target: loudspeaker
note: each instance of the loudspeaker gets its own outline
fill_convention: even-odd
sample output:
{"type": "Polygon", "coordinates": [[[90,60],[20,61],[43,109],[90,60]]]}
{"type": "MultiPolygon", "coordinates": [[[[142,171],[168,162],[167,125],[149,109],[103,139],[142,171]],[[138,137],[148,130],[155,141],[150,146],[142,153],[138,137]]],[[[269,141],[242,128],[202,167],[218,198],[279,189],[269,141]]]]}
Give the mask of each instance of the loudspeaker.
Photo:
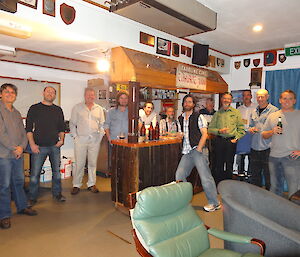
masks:
{"type": "Polygon", "coordinates": [[[204,66],[207,64],[208,60],[208,55],[209,45],[195,44],[194,43],[193,50],[192,63],[195,64],[199,65],[204,66]]]}
{"type": "Polygon", "coordinates": [[[17,10],[17,4],[18,0],[0,0],[0,10],[3,10],[8,12],[15,13],[17,10]]]}

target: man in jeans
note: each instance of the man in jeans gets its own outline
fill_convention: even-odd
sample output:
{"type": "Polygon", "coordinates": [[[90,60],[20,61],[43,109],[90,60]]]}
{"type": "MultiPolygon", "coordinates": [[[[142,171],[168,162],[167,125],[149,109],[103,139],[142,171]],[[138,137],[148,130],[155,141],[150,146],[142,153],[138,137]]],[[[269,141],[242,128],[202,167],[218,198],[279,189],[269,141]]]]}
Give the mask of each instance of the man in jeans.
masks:
{"type": "Polygon", "coordinates": [[[60,162],[60,148],[64,143],[64,136],[65,138],[64,129],[65,129],[63,112],[61,108],[53,103],[56,97],[56,90],[50,86],[44,87],[43,96],[44,98],[42,102],[32,105],[29,110],[27,115],[26,124],[27,137],[32,151],[31,160],[31,167],[29,191],[30,204],[32,205],[37,202],[40,177],[42,167],[48,155],[51,164],[52,172],[52,193],[54,198],[59,202],[64,202],[65,198],[61,193],[62,190],[61,185],[60,162]]]}
{"type": "Polygon", "coordinates": [[[257,108],[251,113],[250,118],[250,122],[248,131],[252,134],[251,144],[250,161],[251,179],[251,183],[260,187],[262,186],[262,172],[264,177],[265,183],[265,189],[270,190],[270,175],[268,163],[271,143],[271,139],[264,139],[262,136],[262,128],[268,116],[272,113],[278,111],[278,108],[269,103],[268,102],[269,95],[267,90],[261,89],[256,92],[256,97],[258,104],[257,108]]]}
{"type": "Polygon", "coordinates": [[[208,205],[204,206],[204,210],[210,212],[217,210],[221,208],[221,206],[217,198],[217,192],[215,182],[211,174],[208,164],[207,156],[205,156],[204,149],[207,137],[207,123],[204,117],[198,113],[194,112],[196,101],[192,95],[188,94],[183,99],[182,105],[184,113],[179,117],[179,122],[184,135],[183,138],[183,145],[182,154],[183,154],[176,172],[176,180],[186,181],[186,179],[190,174],[195,165],[201,179],[202,185],[205,193],[208,200],[208,205]]]}
{"type": "Polygon", "coordinates": [[[1,100],[0,101],[0,227],[3,229],[7,229],[11,227],[10,217],[12,216],[11,209],[11,198],[13,198],[17,208],[17,213],[33,216],[37,214],[37,212],[29,207],[28,208],[27,199],[24,190],[23,151],[27,144],[26,134],[20,113],[14,108],[13,103],[15,102],[17,94],[17,88],[15,85],[6,83],[1,86],[0,91],[1,100]]]}
{"type": "Polygon", "coordinates": [[[269,115],[263,128],[262,136],[266,139],[272,138],[270,155],[269,160],[269,165],[271,181],[271,191],[282,196],[284,184],[284,177],[288,183],[289,197],[300,189],[300,122],[300,110],[295,110],[294,106],[296,102],[296,94],[291,90],[287,90],[281,93],[279,101],[282,109],[269,115]],[[282,128],[277,124],[281,118],[282,128]]]}

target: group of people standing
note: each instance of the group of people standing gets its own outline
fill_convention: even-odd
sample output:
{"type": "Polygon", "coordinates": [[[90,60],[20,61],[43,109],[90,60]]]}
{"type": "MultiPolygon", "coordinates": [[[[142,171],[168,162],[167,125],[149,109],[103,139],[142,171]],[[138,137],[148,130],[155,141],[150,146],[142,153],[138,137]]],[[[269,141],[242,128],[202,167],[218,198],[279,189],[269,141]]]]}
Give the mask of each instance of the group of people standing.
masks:
{"type": "MultiPolygon", "coordinates": [[[[237,143],[242,140],[246,133],[251,134],[250,168],[252,173],[252,182],[261,187],[261,171],[265,174],[266,188],[278,194],[283,194],[284,177],[287,181],[290,195],[300,189],[300,129],[300,111],[293,109],[296,102],[296,95],[292,90],[287,90],[281,93],[279,101],[281,105],[281,110],[268,103],[268,90],[262,89],[257,92],[258,107],[253,107],[251,100],[251,91],[243,92],[244,106],[238,110],[231,107],[232,99],[231,93],[227,92],[221,95],[221,108],[215,113],[213,99],[207,99],[206,109],[195,112],[196,100],[190,93],[184,97],[182,102],[183,112],[176,121],[174,108],[169,106],[166,110],[166,119],[160,120],[160,134],[179,132],[182,136],[182,156],[176,172],[176,180],[186,180],[192,169],[196,167],[201,178],[202,185],[209,204],[203,207],[207,212],[218,210],[221,206],[217,198],[216,184],[223,180],[232,178],[234,157],[237,143]],[[206,143],[209,133],[215,135],[214,142],[209,150],[214,152],[214,156],[208,163],[206,143]],[[278,126],[279,116],[283,126],[278,126]]],[[[50,161],[52,170],[52,196],[58,202],[63,202],[67,199],[62,194],[60,167],[60,147],[64,144],[65,132],[64,114],[61,108],[53,103],[56,98],[56,89],[50,86],[44,88],[42,101],[30,107],[27,116],[25,130],[21,115],[13,106],[17,96],[17,88],[14,84],[5,84],[1,85],[0,92],[1,99],[0,104],[0,228],[10,228],[11,209],[10,205],[12,197],[16,205],[18,213],[33,216],[38,213],[31,207],[37,203],[41,170],[47,157],[50,161]],[[25,149],[31,153],[31,167],[28,200],[24,190],[23,155],[25,149]]],[[[72,173],[73,179],[72,195],[77,195],[80,191],[85,168],[87,163],[88,174],[87,189],[94,194],[100,192],[96,185],[96,171],[98,154],[102,138],[105,132],[109,142],[109,152],[111,152],[111,140],[128,136],[128,92],[119,92],[117,96],[117,106],[109,110],[105,118],[104,108],[95,103],[96,95],[94,89],[86,88],[84,92],[84,102],[73,106],[70,122],[70,131],[74,141],[75,166],[72,173]]],[[[140,122],[148,126],[157,124],[157,117],[152,102],[146,102],[140,113],[140,122]]]]}
{"type": "MultiPolygon", "coordinates": [[[[15,85],[6,83],[1,86],[0,93],[1,98],[0,105],[0,227],[6,229],[11,227],[11,200],[13,199],[16,205],[18,213],[33,216],[37,215],[37,211],[31,207],[37,203],[40,178],[42,168],[47,157],[49,157],[52,171],[52,194],[55,201],[63,203],[66,199],[62,192],[60,168],[60,148],[64,144],[65,132],[64,114],[60,107],[54,104],[56,97],[56,89],[50,86],[45,87],[43,91],[43,100],[39,103],[32,105],[28,110],[25,128],[19,111],[15,109],[13,105],[17,96],[17,89],[15,85]],[[31,152],[31,166],[28,199],[24,190],[23,151],[31,152]]],[[[100,143],[105,131],[109,140],[116,139],[121,133],[128,134],[128,94],[124,92],[119,93],[117,97],[118,105],[109,111],[105,120],[104,110],[101,106],[95,103],[96,95],[92,88],[86,88],[84,92],[84,102],[73,106],[70,122],[70,130],[74,140],[75,167],[72,173],[73,177],[73,187],[70,194],[75,195],[79,193],[87,160],[88,174],[87,189],[94,194],[100,192],[96,186],[96,166],[100,143]]]]}

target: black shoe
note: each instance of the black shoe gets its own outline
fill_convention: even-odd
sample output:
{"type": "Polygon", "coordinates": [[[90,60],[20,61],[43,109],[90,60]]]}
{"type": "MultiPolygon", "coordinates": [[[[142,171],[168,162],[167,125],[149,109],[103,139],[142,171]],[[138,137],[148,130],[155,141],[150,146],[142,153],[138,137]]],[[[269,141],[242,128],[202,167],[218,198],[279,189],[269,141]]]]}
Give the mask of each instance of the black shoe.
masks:
{"type": "Polygon", "coordinates": [[[94,185],[95,186],[91,186],[87,188],[88,190],[89,191],[93,193],[99,193],[99,192],[98,188],[94,185]]]}
{"type": "Polygon", "coordinates": [[[5,218],[1,220],[0,221],[0,227],[3,229],[9,229],[11,226],[10,218],[5,218]]]}
{"type": "Polygon", "coordinates": [[[58,194],[60,195],[54,196],[54,197],[56,201],[61,202],[65,202],[66,200],[66,199],[62,194],[58,194]]]}
{"type": "Polygon", "coordinates": [[[20,214],[31,216],[35,216],[37,215],[37,211],[32,209],[31,207],[28,207],[18,212],[20,214]]]}
{"type": "Polygon", "coordinates": [[[30,207],[34,206],[37,202],[37,200],[29,200],[29,204],[28,202],[29,206],[30,207]]]}
{"type": "Polygon", "coordinates": [[[78,194],[80,190],[81,189],[77,187],[73,187],[71,191],[71,194],[74,195],[78,194]]]}

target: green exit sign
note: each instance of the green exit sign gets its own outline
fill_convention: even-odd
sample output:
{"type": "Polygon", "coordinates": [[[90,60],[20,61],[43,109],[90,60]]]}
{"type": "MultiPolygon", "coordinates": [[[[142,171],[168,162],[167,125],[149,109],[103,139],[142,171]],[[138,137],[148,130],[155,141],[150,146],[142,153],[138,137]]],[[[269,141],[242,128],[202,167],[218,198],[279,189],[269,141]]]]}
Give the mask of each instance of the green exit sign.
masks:
{"type": "Polygon", "coordinates": [[[300,44],[299,42],[296,46],[296,44],[290,45],[286,45],[285,48],[285,55],[288,56],[300,55],[300,44]]]}

